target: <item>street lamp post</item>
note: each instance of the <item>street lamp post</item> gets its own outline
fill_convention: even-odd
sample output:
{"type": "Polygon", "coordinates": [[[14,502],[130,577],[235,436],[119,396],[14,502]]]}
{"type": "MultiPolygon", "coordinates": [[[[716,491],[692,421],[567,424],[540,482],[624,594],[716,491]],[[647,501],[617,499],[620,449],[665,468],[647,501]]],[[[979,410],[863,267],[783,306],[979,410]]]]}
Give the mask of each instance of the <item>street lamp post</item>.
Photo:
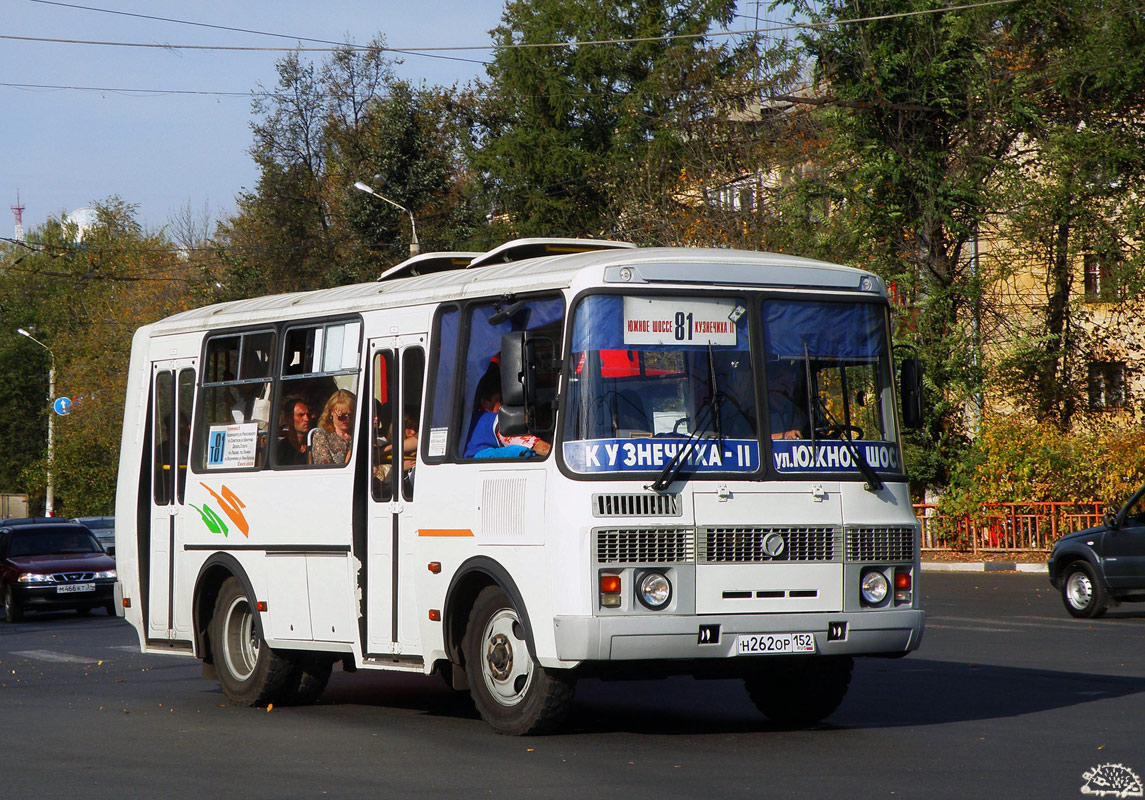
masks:
{"type": "Polygon", "coordinates": [[[416,229],[416,224],[414,216],[408,209],[394,201],[386,197],[381,195],[368,185],[361,181],[357,181],[353,185],[355,189],[371,195],[393,206],[406,213],[409,217],[411,224],[411,242],[409,248],[409,252],[411,257],[419,254],[420,250],[416,229]]]}
{"type": "Polygon", "coordinates": [[[48,462],[45,503],[45,515],[49,517],[54,515],[54,407],[56,389],[55,384],[56,374],[54,353],[48,346],[41,342],[25,329],[19,328],[17,332],[44,348],[49,353],[50,359],[48,401],[48,429],[47,458],[48,462]]]}

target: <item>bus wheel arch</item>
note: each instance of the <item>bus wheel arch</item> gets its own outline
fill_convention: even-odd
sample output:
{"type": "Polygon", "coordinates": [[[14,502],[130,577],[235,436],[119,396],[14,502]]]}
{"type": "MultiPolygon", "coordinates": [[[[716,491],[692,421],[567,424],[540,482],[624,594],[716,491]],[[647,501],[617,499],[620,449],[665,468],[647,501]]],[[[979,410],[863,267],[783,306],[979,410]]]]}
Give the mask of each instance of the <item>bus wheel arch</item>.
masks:
{"type": "MultiPolygon", "coordinates": [[[[214,665],[214,657],[208,632],[215,609],[217,597],[222,584],[229,578],[234,577],[240,582],[248,597],[256,597],[252,585],[245,571],[234,556],[227,553],[215,553],[204,562],[196,579],[193,606],[193,619],[195,643],[195,652],[199,654],[205,665],[214,665]]],[[[255,615],[259,633],[262,633],[260,615],[255,615]]]]}
{"type": "Polygon", "coordinates": [[[451,665],[454,689],[464,690],[469,688],[462,649],[462,642],[471,613],[479,595],[488,586],[498,586],[506,594],[517,610],[530,654],[535,662],[536,655],[531,626],[525,604],[518,588],[506,569],[493,559],[485,556],[477,556],[464,561],[452,578],[447,591],[443,612],[444,644],[451,665]]]}

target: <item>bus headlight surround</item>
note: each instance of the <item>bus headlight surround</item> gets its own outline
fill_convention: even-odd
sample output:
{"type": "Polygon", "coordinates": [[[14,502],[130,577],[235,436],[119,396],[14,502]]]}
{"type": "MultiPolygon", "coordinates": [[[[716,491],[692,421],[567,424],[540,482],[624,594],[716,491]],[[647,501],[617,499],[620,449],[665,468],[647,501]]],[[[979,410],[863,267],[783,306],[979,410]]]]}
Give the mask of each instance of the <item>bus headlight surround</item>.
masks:
{"type": "Polygon", "coordinates": [[[668,606],[672,598],[672,586],[670,581],[662,572],[654,571],[644,572],[637,584],[637,597],[641,604],[651,610],[661,610],[668,606]]]}
{"type": "Polygon", "coordinates": [[[884,574],[879,569],[870,569],[863,573],[860,583],[860,593],[864,602],[869,605],[879,605],[886,599],[889,589],[889,584],[884,574]]]}

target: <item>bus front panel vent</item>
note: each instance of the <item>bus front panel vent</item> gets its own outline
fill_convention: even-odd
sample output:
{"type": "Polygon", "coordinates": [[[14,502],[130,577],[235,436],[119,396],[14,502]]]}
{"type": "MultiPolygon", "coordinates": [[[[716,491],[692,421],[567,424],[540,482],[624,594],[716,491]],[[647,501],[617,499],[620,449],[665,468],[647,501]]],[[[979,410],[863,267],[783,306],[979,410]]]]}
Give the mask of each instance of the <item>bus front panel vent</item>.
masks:
{"type": "Polygon", "coordinates": [[[592,495],[593,516],[600,518],[618,517],[681,516],[681,504],[678,496],[647,493],[637,494],[606,493],[592,495]]]}
{"type": "Polygon", "coordinates": [[[851,562],[911,562],[915,559],[916,548],[917,528],[913,526],[873,526],[869,527],[849,527],[846,532],[846,559],[851,562]]]}
{"type": "Polygon", "coordinates": [[[601,529],[594,531],[594,548],[597,563],[601,565],[616,564],[658,564],[695,563],[694,532],[690,529],[650,529],[601,529]]]}
{"type": "Polygon", "coordinates": [[[841,550],[842,530],[831,526],[769,526],[765,527],[703,527],[697,532],[699,563],[756,563],[777,561],[792,562],[835,562],[841,550]]]}

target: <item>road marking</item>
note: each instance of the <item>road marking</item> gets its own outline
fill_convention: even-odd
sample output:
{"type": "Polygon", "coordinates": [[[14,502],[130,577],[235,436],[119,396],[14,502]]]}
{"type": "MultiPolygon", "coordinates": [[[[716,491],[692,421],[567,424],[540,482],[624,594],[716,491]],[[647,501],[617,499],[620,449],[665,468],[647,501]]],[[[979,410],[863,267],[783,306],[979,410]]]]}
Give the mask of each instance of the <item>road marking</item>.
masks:
{"type": "Polygon", "coordinates": [[[101,659],[91,658],[54,651],[44,650],[29,650],[27,651],[13,651],[11,655],[21,656],[35,660],[57,663],[70,663],[93,664],[101,659]]]}

